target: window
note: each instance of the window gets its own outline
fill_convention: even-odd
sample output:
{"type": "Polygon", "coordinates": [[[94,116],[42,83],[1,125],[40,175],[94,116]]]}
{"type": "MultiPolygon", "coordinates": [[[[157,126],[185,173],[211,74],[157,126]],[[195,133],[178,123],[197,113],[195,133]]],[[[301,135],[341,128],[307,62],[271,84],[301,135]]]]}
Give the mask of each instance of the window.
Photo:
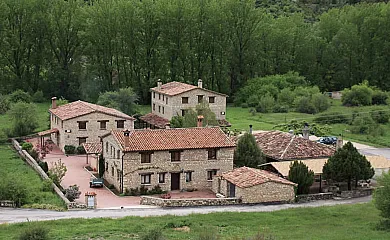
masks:
{"type": "Polygon", "coordinates": [[[87,121],[78,121],[79,130],[86,130],[87,129],[86,124],[87,126],[87,121]]]}
{"type": "Polygon", "coordinates": [[[108,142],[106,142],[106,153],[108,153],[108,142]]]}
{"type": "Polygon", "coordinates": [[[165,173],[159,173],[159,183],[165,183],[165,173]]]}
{"type": "Polygon", "coordinates": [[[153,98],[155,98],[155,92],[153,92],[153,98]]]}
{"type": "Polygon", "coordinates": [[[109,172],[108,171],[108,163],[106,161],[105,166],[105,171],[109,172]]]}
{"type": "Polygon", "coordinates": [[[101,120],[103,121],[98,121],[100,124],[100,129],[103,130],[107,129],[107,124],[108,120],[101,120]]]}
{"type": "Polygon", "coordinates": [[[79,146],[80,146],[84,143],[86,143],[87,137],[80,137],[78,138],[79,140],[79,146]]]}
{"type": "Polygon", "coordinates": [[[186,110],[181,110],[182,116],[185,116],[186,110]]]}
{"type": "Polygon", "coordinates": [[[168,104],[168,97],[166,97],[166,104],[168,104]]]}
{"type": "Polygon", "coordinates": [[[209,103],[215,103],[215,97],[213,96],[214,97],[209,97],[209,103]]]}
{"type": "Polygon", "coordinates": [[[117,128],[124,128],[124,124],[125,120],[116,120],[117,124],[117,128]]]}
{"type": "Polygon", "coordinates": [[[163,106],[162,108],[162,114],[166,113],[165,112],[165,108],[163,106]]]}
{"type": "Polygon", "coordinates": [[[165,96],[164,94],[162,100],[164,101],[165,100],[165,96]]]}
{"type": "Polygon", "coordinates": [[[207,173],[207,180],[212,180],[213,178],[213,176],[217,174],[217,170],[208,170],[207,173]]]}
{"type": "Polygon", "coordinates": [[[198,103],[202,103],[203,101],[203,95],[198,95],[198,103]]]}
{"type": "Polygon", "coordinates": [[[186,182],[191,182],[192,180],[192,172],[185,172],[186,182]]]}
{"type": "Polygon", "coordinates": [[[153,102],[153,111],[155,111],[155,104],[153,102]]]}
{"type": "Polygon", "coordinates": [[[145,174],[141,175],[141,184],[150,184],[151,182],[151,174],[145,174]]]}
{"type": "Polygon", "coordinates": [[[114,167],[111,167],[111,173],[113,177],[114,175],[114,167]]]}
{"type": "Polygon", "coordinates": [[[158,112],[162,111],[161,110],[161,106],[158,106],[158,112]]]}
{"type": "Polygon", "coordinates": [[[176,162],[180,161],[181,156],[181,152],[179,151],[171,151],[171,160],[172,162],[176,162]]]}
{"type": "Polygon", "coordinates": [[[151,163],[151,153],[149,152],[142,152],[144,153],[140,153],[141,157],[141,163],[151,163]]]}
{"type": "Polygon", "coordinates": [[[159,92],[159,100],[161,100],[161,94],[159,92]]]}
{"type": "Polygon", "coordinates": [[[211,159],[216,159],[217,157],[217,150],[215,149],[208,149],[208,157],[209,161],[211,159]]]}
{"type": "Polygon", "coordinates": [[[188,97],[182,97],[182,104],[188,104],[188,97]]]}
{"type": "Polygon", "coordinates": [[[114,146],[113,148],[113,157],[115,160],[116,156],[116,154],[115,156],[116,152],[114,146]]]}
{"type": "Polygon", "coordinates": [[[117,182],[121,181],[120,180],[121,174],[121,172],[118,168],[117,171],[117,182]]]}
{"type": "Polygon", "coordinates": [[[120,157],[120,150],[117,150],[117,159],[121,158],[120,157]]]}

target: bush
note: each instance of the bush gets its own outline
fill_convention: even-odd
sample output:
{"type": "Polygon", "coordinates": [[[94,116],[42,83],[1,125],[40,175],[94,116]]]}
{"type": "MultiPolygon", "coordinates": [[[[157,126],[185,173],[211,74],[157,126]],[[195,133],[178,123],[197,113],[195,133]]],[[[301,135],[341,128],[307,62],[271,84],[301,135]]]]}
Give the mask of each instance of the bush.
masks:
{"type": "Polygon", "coordinates": [[[248,108],[250,106],[246,103],[242,103],[241,106],[243,108],[248,108]]]}
{"type": "Polygon", "coordinates": [[[271,112],[275,104],[275,100],[274,99],[270,94],[266,94],[266,95],[261,97],[259,102],[257,106],[256,107],[256,111],[259,112],[263,113],[267,113],[271,112]]]}
{"type": "Polygon", "coordinates": [[[19,240],[44,240],[49,239],[48,236],[49,230],[46,228],[39,225],[37,226],[30,226],[26,229],[22,230],[21,234],[19,236],[19,240]]]}
{"type": "Polygon", "coordinates": [[[32,101],[36,103],[40,103],[45,102],[46,99],[45,99],[42,91],[40,90],[36,92],[35,92],[32,97],[32,101]]]}
{"type": "Polygon", "coordinates": [[[259,103],[260,100],[258,96],[256,95],[250,95],[248,99],[247,98],[247,103],[249,107],[256,107],[259,103]]]}
{"type": "Polygon", "coordinates": [[[0,130],[0,144],[3,144],[7,142],[8,140],[8,138],[5,132],[0,130]]]}
{"type": "Polygon", "coordinates": [[[0,181],[0,200],[7,200],[14,201],[17,207],[21,207],[27,200],[27,196],[28,194],[27,189],[25,183],[21,182],[20,179],[13,177],[7,178],[3,178],[8,180],[6,181],[0,181]]]}
{"type": "Polygon", "coordinates": [[[86,152],[83,146],[78,146],[76,149],[77,154],[85,154],[86,152]]]}
{"type": "Polygon", "coordinates": [[[381,124],[385,124],[389,122],[390,117],[390,113],[388,111],[384,110],[380,110],[376,111],[371,111],[370,114],[373,120],[378,123],[381,124]]]}
{"type": "Polygon", "coordinates": [[[27,142],[23,142],[22,145],[22,150],[27,150],[25,151],[30,152],[33,148],[33,147],[32,143],[27,142]]]}
{"type": "Polygon", "coordinates": [[[319,115],[319,116],[314,119],[314,122],[322,124],[335,124],[339,123],[344,124],[348,124],[350,121],[343,113],[335,112],[331,113],[328,113],[319,115]]]}
{"type": "Polygon", "coordinates": [[[389,96],[387,92],[384,92],[380,90],[375,90],[372,95],[372,104],[375,105],[387,105],[387,101],[389,96]]]}
{"type": "Polygon", "coordinates": [[[16,102],[18,103],[13,104],[9,112],[9,114],[12,120],[12,128],[10,132],[11,136],[24,136],[32,133],[38,126],[38,122],[36,106],[33,104],[22,102],[16,102]]]}
{"type": "Polygon", "coordinates": [[[374,193],[374,203],[377,209],[379,209],[381,213],[380,212],[381,216],[387,219],[387,221],[390,221],[390,172],[386,173],[383,173],[382,176],[377,179],[378,183],[378,189],[377,187],[374,193]]]}
{"type": "Polygon", "coordinates": [[[289,107],[287,106],[282,106],[278,104],[276,104],[273,108],[273,112],[276,113],[288,113],[289,109],[289,107]]]}
{"type": "Polygon", "coordinates": [[[9,95],[9,101],[13,103],[20,102],[30,103],[31,101],[31,97],[29,93],[25,92],[24,91],[19,89],[15,91],[9,95]]]}
{"type": "Polygon", "coordinates": [[[65,145],[64,148],[65,154],[75,154],[76,150],[76,147],[72,145],[65,145]]]}
{"type": "Polygon", "coordinates": [[[316,113],[317,111],[310,98],[311,97],[301,97],[296,99],[296,110],[301,113],[305,113],[312,114],[316,113]]]}
{"type": "Polygon", "coordinates": [[[66,166],[62,163],[61,159],[60,159],[56,162],[54,162],[52,168],[48,171],[48,175],[51,180],[59,187],[61,187],[61,183],[62,179],[65,175],[67,170],[66,166]]]}
{"type": "Polygon", "coordinates": [[[162,230],[159,228],[154,228],[156,229],[152,229],[148,231],[142,236],[141,237],[140,239],[143,240],[163,240],[165,239],[163,235],[162,230]]]}
{"type": "Polygon", "coordinates": [[[359,115],[353,120],[351,128],[351,132],[355,134],[369,134],[377,127],[374,120],[373,120],[371,116],[367,115],[359,115]]]}
{"type": "Polygon", "coordinates": [[[316,112],[322,112],[326,110],[330,107],[330,102],[328,97],[323,94],[319,93],[315,94],[313,94],[311,98],[312,103],[314,106],[316,110],[316,112]]]}
{"type": "Polygon", "coordinates": [[[45,173],[47,173],[49,169],[48,166],[47,162],[42,161],[41,160],[38,164],[45,173]]]}
{"type": "Polygon", "coordinates": [[[71,202],[75,201],[74,200],[79,198],[81,194],[81,191],[79,191],[79,187],[76,185],[71,185],[73,186],[69,186],[65,191],[65,197],[71,202]]]}
{"type": "Polygon", "coordinates": [[[10,108],[10,103],[7,96],[0,94],[0,114],[5,114],[10,108]]]}
{"type": "Polygon", "coordinates": [[[29,151],[30,156],[37,161],[39,161],[38,156],[39,158],[39,154],[35,149],[31,149],[33,150],[29,151]]]}
{"type": "Polygon", "coordinates": [[[352,86],[351,89],[345,89],[342,93],[342,101],[343,105],[348,106],[367,106],[372,104],[372,99],[373,91],[368,85],[368,81],[367,83],[366,81],[361,84],[352,86]]]}
{"type": "Polygon", "coordinates": [[[147,189],[145,186],[141,186],[140,189],[140,195],[147,195],[148,191],[148,187],[147,189]]]}

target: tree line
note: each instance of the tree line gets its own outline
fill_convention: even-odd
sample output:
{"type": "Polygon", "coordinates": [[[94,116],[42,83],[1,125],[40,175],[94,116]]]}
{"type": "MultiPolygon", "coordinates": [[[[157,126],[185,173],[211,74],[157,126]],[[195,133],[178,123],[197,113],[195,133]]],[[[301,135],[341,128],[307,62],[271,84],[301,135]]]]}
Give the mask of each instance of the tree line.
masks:
{"type": "Polygon", "coordinates": [[[142,104],[150,102],[149,88],[155,86],[158,78],[164,82],[179,81],[195,84],[200,77],[207,88],[231,95],[231,101],[237,92],[249,79],[294,71],[305,77],[311,85],[317,85],[321,91],[339,90],[367,80],[373,85],[386,90],[390,90],[390,46],[389,42],[390,16],[390,5],[385,3],[375,4],[361,4],[332,10],[319,16],[319,21],[310,24],[300,13],[276,17],[261,7],[255,7],[255,2],[248,0],[198,0],[114,0],[110,1],[56,0],[0,0],[0,85],[0,93],[7,93],[19,89],[33,93],[40,90],[48,97],[54,95],[71,100],[82,99],[96,103],[99,93],[132,86],[142,104]]]}

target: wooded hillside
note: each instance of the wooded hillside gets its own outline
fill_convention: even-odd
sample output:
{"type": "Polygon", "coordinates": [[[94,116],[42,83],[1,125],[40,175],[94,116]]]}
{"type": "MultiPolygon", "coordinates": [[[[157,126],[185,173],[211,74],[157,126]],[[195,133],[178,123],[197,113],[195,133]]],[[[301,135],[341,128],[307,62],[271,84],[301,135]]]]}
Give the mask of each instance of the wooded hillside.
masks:
{"type": "Polygon", "coordinates": [[[194,84],[200,77],[207,88],[229,94],[232,100],[236,92],[251,78],[296,71],[312,85],[318,85],[321,91],[339,90],[351,86],[364,80],[385,90],[390,90],[390,5],[385,3],[375,4],[360,4],[332,10],[319,16],[319,21],[310,24],[300,12],[285,16],[275,16],[262,7],[255,8],[255,1],[243,0],[142,0],[81,1],[45,0],[0,0],[0,93],[8,93],[16,89],[22,89],[31,93],[42,90],[47,97],[55,95],[64,97],[70,100],[81,99],[96,102],[98,93],[130,86],[137,92],[141,103],[148,103],[149,88],[156,85],[158,77],[165,81],[181,81],[194,84]]]}

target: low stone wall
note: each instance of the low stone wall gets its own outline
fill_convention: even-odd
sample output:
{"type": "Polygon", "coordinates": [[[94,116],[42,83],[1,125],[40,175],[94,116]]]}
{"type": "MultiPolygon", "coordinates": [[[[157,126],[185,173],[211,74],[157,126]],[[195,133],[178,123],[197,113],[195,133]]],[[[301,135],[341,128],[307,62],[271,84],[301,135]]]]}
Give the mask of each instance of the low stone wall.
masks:
{"type": "Polygon", "coordinates": [[[241,199],[237,198],[204,198],[182,199],[165,199],[147,196],[141,196],[140,204],[143,205],[153,205],[163,207],[180,207],[203,206],[213,206],[232,205],[241,204],[241,199]]]}
{"type": "Polygon", "coordinates": [[[368,196],[373,194],[374,188],[361,188],[363,189],[358,189],[350,191],[344,191],[339,194],[334,194],[338,197],[345,198],[356,198],[361,197],[368,196]]]}
{"type": "MultiPolygon", "coordinates": [[[[17,151],[20,156],[38,173],[43,180],[49,179],[48,175],[45,173],[35,160],[35,159],[31,157],[29,153],[27,151],[23,150],[19,143],[19,142],[14,139],[12,139],[12,143],[14,147],[17,151]]],[[[64,201],[68,209],[71,209],[76,205],[67,199],[59,188],[53,183],[52,186],[57,195],[64,201]]]]}
{"type": "Polygon", "coordinates": [[[320,193],[316,194],[312,194],[298,195],[296,197],[296,201],[299,202],[305,202],[321,200],[328,200],[333,199],[334,196],[333,193],[320,193]]]}

